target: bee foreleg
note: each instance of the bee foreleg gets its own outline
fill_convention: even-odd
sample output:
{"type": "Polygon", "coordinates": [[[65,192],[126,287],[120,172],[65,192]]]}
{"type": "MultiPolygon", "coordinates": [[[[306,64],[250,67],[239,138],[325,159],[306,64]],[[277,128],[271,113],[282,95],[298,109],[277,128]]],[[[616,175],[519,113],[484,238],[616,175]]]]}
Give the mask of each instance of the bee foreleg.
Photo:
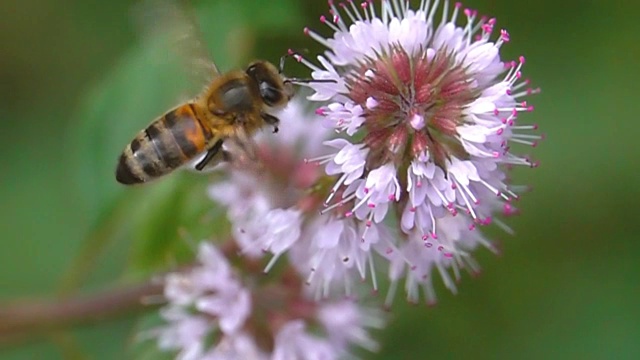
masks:
{"type": "Polygon", "coordinates": [[[270,125],[273,125],[274,129],[273,128],[273,133],[277,133],[279,129],[278,126],[280,120],[276,117],[272,115],[265,112],[261,112],[261,116],[266,123],[270,125]]]}
{"type": "Polygon", "coordinates": [[[202,171],[209,162],[214,158],[221,148],[222,146],[223,140],[218,140],[207,152],[204,158],[195,165],[195,169],[199,171],[202,171]]]}

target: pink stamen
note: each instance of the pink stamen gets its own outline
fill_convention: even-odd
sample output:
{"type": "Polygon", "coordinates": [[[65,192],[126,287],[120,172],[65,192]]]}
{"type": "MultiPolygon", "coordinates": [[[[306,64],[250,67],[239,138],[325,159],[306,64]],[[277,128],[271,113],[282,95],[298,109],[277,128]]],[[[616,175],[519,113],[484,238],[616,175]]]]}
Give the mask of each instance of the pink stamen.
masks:
{"type": "Polygon", "coordinates": [[[500,37],[503,42],[509,42],[510,40],[510,36],[506,29],[503,29],[499,32],[501,33],[500,37]]]}

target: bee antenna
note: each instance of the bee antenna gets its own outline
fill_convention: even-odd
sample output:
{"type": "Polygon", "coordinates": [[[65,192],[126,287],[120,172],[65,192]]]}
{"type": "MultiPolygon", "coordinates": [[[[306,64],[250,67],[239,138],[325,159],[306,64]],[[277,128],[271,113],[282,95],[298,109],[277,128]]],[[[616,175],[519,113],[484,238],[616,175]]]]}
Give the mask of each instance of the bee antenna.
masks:
{"type": "MultiPolygon", "coordinates": [[[[298,58],[300,57],[300,52],[296,51],[292,49],[288,49],[286,54],[285,54],[280,58],[279,67],[279,73],[282,74],[284,69],[284,65],[287,58],[293,57],[297,59],[299,62],[298,58]]],[[[304,48],[306,49],[302,49],[303,54],[304,53],[308,53],[308,49],[304,48]]]]}

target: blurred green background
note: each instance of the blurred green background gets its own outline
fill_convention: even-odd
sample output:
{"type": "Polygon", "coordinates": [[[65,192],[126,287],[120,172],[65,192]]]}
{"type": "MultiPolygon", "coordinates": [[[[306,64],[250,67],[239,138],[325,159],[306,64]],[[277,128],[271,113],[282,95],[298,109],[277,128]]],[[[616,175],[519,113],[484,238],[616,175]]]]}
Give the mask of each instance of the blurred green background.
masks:
{"type": "MultiPolygon", "coordinates": [[[[498,18],[498,26],[508,28],[512,41],[503,48],[506,57],[527,56],[525,72],[544,93],[529,99],[537,108],[525,121],[537,122],[548,138],[533,152],[542,164],[537,170],[517,169],[514,178],[535,188],[519,202],[523,215],[509,220],[517,234],[513,237],[495,231],[490,234],[501,240],[504,254],[498,258],[482,250],[477,255],[483,267],[483,275],[475,279],[465,276],[455,296],[438,286],[439,304],[433,308],[405,305],[402,298],[396,299],[390,326],[378,336],[384,348],[374,359],[475,358],[567,358],[571,359],[640,358],[639,240],[640,224],[635,207],[640,199],[637,125],[640,46],[638,42],[640,3],[599,1],[544,1],[470,0],[463,3],[498,18]]],[[[207,179],[184,173],[146,189],[126,189],[115,184],[113,171],[118,154],[134,133],[175,102],[181,79],[157,59],[162,47],[140,41],[129,15],[132,1],[64,0],[53,1],[7,0],[0,2],[0,55],[0,159],[2,163],[0,195],[0,300],[49,296],[76,288],[91,290],[141,277],[158,259],[148,255],[160,250],[169,253],[179,225],[194,228],[192,236],[213,231],[210,223],[198,221],[212,215],[203,192],[207,179]]],[[[222,69],[238,68],[255,56],[274,61],[290,47],[320,50],[301,34],[304,25],[323,30],[316,19],[324,10],[325,1],[272,0],[253,8],[255,3],[225,0],[197,1],[198,16],[210,49],[222,69]]],[[[0,347],[0,359],[121,359],[131,356],[133,317],[116,320],[0,347]]],[[[304,74],[302,67],[292,62],[288,74],[304,74]]]]}

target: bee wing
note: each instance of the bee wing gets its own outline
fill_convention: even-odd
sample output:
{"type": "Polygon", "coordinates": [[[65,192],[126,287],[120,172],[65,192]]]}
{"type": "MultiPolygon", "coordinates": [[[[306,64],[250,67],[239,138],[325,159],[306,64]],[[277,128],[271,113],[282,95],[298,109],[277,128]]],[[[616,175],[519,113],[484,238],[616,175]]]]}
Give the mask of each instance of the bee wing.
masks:
{"type": "Polygon", "coordinates": [[[221,75],[215,63],[211,58],[196,18],[193,8],[184,0],[143,0],[132,7],[132,15],[139,32],[144,40],[155,40],[159,38],[167,42],[167,47],[171,49],[171,53],[177,57],[185,69],[191,83],[207,86],[215,77],[221,75]]]}

